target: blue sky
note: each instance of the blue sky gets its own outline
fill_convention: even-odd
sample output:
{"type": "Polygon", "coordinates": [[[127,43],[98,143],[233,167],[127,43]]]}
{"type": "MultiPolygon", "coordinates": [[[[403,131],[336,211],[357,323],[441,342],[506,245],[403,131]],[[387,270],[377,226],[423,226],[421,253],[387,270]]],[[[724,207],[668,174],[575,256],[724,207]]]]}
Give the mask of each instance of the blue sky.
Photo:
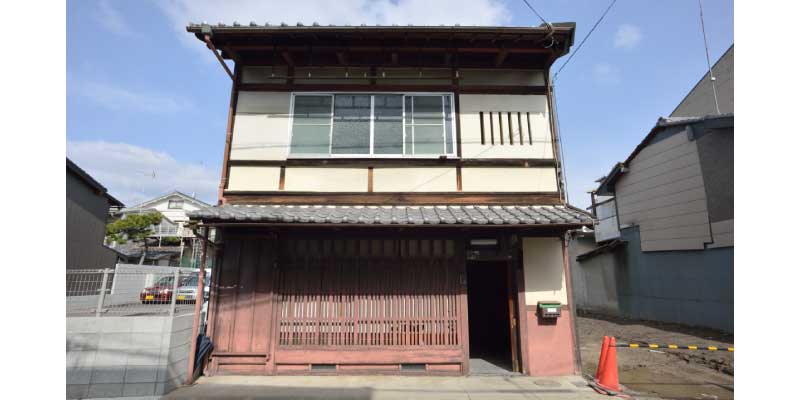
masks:
{"type": "MultiPolygon", "coordinates": [[[[463,24],[529,26],[541,23],[521,0],[450,0],[226,1],[194,0],[158,1],[108,1],[72,0],[67,3],[67,154],[128,205],[176,189],[215,203],[222,158],[230,81],[209,51],[182,28],[189,22],[270,22],[338,24],[463,24]]],[[[557,78],[556,88],[571,203],[584,207],[590,201],[585,192],[618,161],[626,157],[661,116],[668,115],[707,70],[696,0],[619,0],[584,46],[557,78]]],[[[610,1],[602,0],[528,0],[550,22],[573,21],[577,22],[577,46],[610,1]]],[[[707,0],[703,2],[712,63],[733,43],[733,0],[707,0]]],[[[566,60],[566,56],[557,62],[554,71],[566,60]]]]}

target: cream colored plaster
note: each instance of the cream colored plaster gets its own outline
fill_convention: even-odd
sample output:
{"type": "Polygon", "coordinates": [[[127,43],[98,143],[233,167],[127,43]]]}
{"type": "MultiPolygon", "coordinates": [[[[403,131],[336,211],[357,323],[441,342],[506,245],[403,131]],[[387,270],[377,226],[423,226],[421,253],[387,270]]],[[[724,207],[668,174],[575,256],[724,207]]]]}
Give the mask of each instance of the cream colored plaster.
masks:
{"type": "Polygon", "coordinates": [[[280,177],[280,167],[244,166],[231,166],[228,186],[227,190],[236,191],[271,191],[278,190],[280,177]]]}
{"type": "Polygon", "coordinates": [[[555,169],[550,167],[532,167],[528,168],[520,167],[462,167],[462,190],[467,192],[557,192],[556,176],[555,169]]]}
{"type": "Polygon", "coordinates": [[[382,168],[376,167],[373,171],[373,190],[376,192],[449,192],[457,190],[456,175],[456,169],[453,167],[435,167],[427,168],[423,167],[415,168],[382,168]]]}
{"type": "Polygon", "coordinates": [[[368,168],[325,168],[303,167],[287,167],[285,173],[285,191],[294,191],[331,192],[366,192],[368,183],[368,168]]]}
{"type": "Polygon", "coordinates": [[[523,238],[522,242],[523,252],[525,295],[526,305],[535,305],[540,301],[558,301],[564,304],[568,304],[568,300],[561,242],[560,238],[548,237],[540,238],[523,238]]]}

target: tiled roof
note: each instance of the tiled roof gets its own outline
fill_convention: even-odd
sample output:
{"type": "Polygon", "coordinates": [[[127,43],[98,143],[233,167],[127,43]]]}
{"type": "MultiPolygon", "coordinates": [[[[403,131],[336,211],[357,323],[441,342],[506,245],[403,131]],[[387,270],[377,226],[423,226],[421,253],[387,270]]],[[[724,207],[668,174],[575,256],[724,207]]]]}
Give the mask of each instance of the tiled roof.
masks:
{"type": "Polygon", "coordinates": [[[518,205],[502,206],[470,205],[405,206],[284,205],[233,205],[227,204],[189,212],[188,216],[193,220],[224,222],[302,223],[315,224],[397,225],[402,224],[425,225],[445,224],[476,225],[511,225],[592,224],[591,214],[570,206],[522,206],[518,205]]]}

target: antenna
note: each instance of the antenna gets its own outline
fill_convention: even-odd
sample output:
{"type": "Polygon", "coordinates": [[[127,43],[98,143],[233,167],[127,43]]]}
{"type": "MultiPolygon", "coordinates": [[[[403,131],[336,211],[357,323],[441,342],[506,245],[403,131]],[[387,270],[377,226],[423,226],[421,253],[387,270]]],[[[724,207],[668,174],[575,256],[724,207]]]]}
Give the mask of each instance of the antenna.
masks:
{"type": "Polygon", "coordinates": [[[711,84],[714,97],[716,111],[717,115],[721,114],[718,102],[715,80],[716,80],[713,74],[712,67],[710,61],[708,46],[708,41],[707,36],[704,25],[704,21],[702,5],[702,0],[698,0],[700,15],[702,34],[703,32],[704,44],[706,57],[709,77],[711,84]]]}

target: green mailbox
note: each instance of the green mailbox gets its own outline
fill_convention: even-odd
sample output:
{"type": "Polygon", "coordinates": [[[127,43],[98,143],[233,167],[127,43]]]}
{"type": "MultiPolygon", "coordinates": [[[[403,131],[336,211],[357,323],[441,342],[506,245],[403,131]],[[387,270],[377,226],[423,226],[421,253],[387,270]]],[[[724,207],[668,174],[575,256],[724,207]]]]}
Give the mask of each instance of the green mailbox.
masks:
{"type": "Polygon", "coordinates": [[[557,318],[561,316],[561,303],[557,301],[538,301],[538,308],[539,314],[541,318],[557,318]]]}

